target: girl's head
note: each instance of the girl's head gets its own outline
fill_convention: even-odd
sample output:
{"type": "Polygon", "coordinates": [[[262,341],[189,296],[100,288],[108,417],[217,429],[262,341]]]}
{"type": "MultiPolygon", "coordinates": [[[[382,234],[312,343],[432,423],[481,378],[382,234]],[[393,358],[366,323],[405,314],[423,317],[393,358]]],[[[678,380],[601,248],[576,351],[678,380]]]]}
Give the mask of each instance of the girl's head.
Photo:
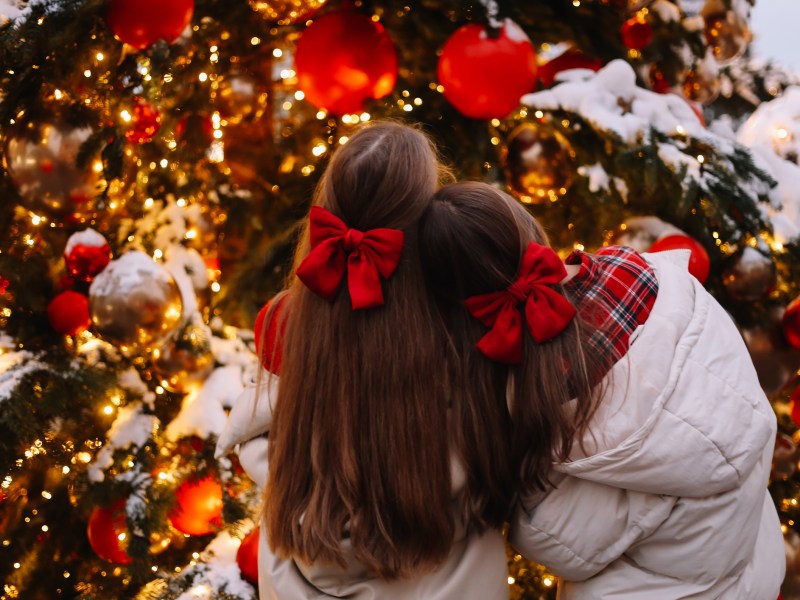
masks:
{"type": "MultiPolygon", "coordinates": [[[[553,461],[567,459],[574,437],[584,431],[596,404],[597,391],[589,374],[598,372],[598,359],[584,352],[588,331],[577,316],[558,336],[544,343],[536,343],[524,327],[522,361],[518,366],[492,362],[478,351],[476,344],[488,329],[466,311],[465,300],[470,297],[506,290],[517,277],[523,252],[532,241],[547,246],[546,236],[537,221],[511,196],[487,184],[476,182],[462,182],[445,186],[438,191],[422,220],[420,228],[420,255],[428,285],[436,298],[461,364],[464,385],[483,390],[491,388],[497,378],[510,379],[510,407],[513,432],[512,447],[524,490],[544,485],[553,461]]],[[[554,287],[563,294],[561,284],[554,287]]]]}
{"type": "MultiPolygon", "coordinates": [[[[442,366],[443,329],[432,309],[420,265],[418,250],[418,220],[429,204],[443,172],[431,141],[417,129],[393,123],[376,123],[358,131],[334,155],[315,192],[313,205],[326,209],[350,229],[366,232],[380,228],[401,230],[404,239],[398,265],[389,277],[379,278],[384,304],[354,311],[346,274],[340,287],[325,300],[295,277],[287,293],[279,391],[270,438],[270,471],[265,500],[265,518],[270,545],[278,552],[301,560],[345,563],[342,539],[348,537],[354,558],[379,575],[391,579],[436,566],[448,553],[454,534],[450,470],[451,437],[457,454],[465,439],[476,442],[471,434],[448,433],[450,401],[448,371],[442,366]]],[[[467,464],[468,489],[481,492],[465,494],[466,515],[479,525],[501,524],[510,491],[506,456],[500,450],[475,468],[467,464]]],[[[300,269],[312,250],[308,225],[298,245],[294,266],[300,269]]],[[[483,410],[475,410],[476,418],[483,418],[483,410]]]]}

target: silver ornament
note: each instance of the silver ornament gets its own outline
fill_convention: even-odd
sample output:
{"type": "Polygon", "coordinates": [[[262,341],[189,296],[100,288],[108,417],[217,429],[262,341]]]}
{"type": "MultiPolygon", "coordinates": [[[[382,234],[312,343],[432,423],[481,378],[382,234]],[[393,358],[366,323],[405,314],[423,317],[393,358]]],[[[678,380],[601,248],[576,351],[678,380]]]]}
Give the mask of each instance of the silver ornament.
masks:
{"type": "Polygon", "coordinates": [[[22,204],[31,211],[53,217],[91,212],[94,200],[104,187],[102,163],[98,157],[91,159],[85,167],[79,168],[76,163],[80,148],[93,132],[90,128],[63,128],[53,124],[46,124],[40,127],[38,137],[33,138],[13,136],[8,139],[5,150],[5,165],[14,186],[22,198],[22,204]]]}

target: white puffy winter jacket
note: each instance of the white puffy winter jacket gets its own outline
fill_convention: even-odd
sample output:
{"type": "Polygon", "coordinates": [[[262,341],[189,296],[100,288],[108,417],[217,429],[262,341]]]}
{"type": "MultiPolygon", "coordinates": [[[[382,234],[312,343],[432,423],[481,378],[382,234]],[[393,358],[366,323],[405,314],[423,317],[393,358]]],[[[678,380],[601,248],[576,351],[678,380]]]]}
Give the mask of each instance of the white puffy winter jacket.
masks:
{"type": "Polygon", "coordinates": [[[785,570],[783,539],[775,507],[766,490],[776,430],[776,418],[763,392],[739,332],[726,312],[686,270],[686,252],[644,255],[655,270],[659,285],[658,297],[647,321],[637,330],[628,353],[610,372],[611,384],[585,438],[583,452],[577,445],[570,461],[555,465],[554,488],[521,501],[511,524],[510,542],[525,556],[547,566],[563,579],[558,593],[561,600],[675,600],[680,598],[742,600],[776,600],[785,570]]]}

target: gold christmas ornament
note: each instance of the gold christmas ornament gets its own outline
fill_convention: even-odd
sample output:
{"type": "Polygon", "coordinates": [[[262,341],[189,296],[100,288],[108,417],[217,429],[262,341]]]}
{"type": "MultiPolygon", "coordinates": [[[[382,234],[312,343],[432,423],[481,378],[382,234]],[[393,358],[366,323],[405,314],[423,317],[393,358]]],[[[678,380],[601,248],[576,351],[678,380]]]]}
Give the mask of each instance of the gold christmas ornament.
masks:
{"type": "Polygon", "coordinates": [[[181,321],[182,313],[182,303],[180,291],[171,274],[144,252],[131,251],[110,263],[94,280],[89,290],[90,312],[95,331],[105,340],[118,345],[138,349],[150,348],[159,344],[174,331],[181,321]]]}
{"type": "Polygon", "coordinates": [[[772,259],[750,246],[746,246],[731,257],[722,274],[723,282],[727,291],[732,298],[739,301],[755,301],[769,293],[775,286],[777,277],[776,268],[772,259]]]}
{"type": "Polygon", "coordinates": [[[275,21],[279,24],[286,24],[295,22],[317,10],[325,4],[326,0],[250,0],[251,7],[257,12],[270,21],[275,21]]]}
{"type": "Polygon", "coordinates": [[[718,64],[724,66],[732,63],[743,55],[751,39],[751,35],[746,18],[733,10],[722,11],[705,16],[705,30],[706,40],[718,64]]]}
{"type": "Polygon", "coordinates": [[[162,385],[173,391],[183,391],[189,383],[204,380],[212,369],[214,364],[214,357],[211,351],[210,332],[206,326],[193,323],[189,323],[178,332],[177,337],[173,340],[169,340],[162,346],[153,350],[152,357],[154,370],[162,380],[162,385]]]}
{"type": "Polygon", "coordinates": [[[683,86],[683,93],[686,98],[704,105],[712,102],[719,96],[721,84],[715,69],[708,68],[707,64],[703,66],[688,70],[684,73],[683,86]]]}
{"type": "Polygon", "coordinates": [[[574,153],[567,140],[558,132],[533,123],[522,123],[509,136],[503,162],[508,183],[522,201],[532,203],[542,203],[556,200],[565,193],[572,183],[575,171],[574,153]]]}
{"type": "Polygon", "coordinates": [[[99,156],[90,158],[84,168],[76,165],[79,149],[92,133],[91,128],[79,128],[61,127],[55,124],[48,123],[41,126],[36,137],[13,136],[8,139],[4,155],[4,165],[9,173],[12,183],[22,198],[24,206],[33,212],[53,217],[61,217],[73,214],[85,214],[92,211],[96,197],[104,188],[103,166],[99,156]]]}

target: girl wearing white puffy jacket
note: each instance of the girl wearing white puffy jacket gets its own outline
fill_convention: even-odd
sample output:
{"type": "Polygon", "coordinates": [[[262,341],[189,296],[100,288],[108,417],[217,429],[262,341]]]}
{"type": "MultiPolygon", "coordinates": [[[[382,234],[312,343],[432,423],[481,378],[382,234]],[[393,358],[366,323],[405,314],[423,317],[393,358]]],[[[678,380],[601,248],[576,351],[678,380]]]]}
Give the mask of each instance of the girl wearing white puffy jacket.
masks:
{"type": "Polygon", "coordinates": [[[744,343],[730,317],[687,270],[688,253],[638,254],[627,248],[604,248],[593,256],[576,251],[562,264],[533,218],[512,198],[485,183],[459,183],[441,188],[423,217],[420,229],[420,256],[465,371],[492,378],[499,371],[507,374],[513,455],[521,476],[519,501],[511,520],[510,541],[525,557],[545,565],[560,577],[559,599],[660,600],[693,599],[775,600],[785,572],[783,539],[776,510],[766,489],[777,422],[759,383],[744,343]]]}

